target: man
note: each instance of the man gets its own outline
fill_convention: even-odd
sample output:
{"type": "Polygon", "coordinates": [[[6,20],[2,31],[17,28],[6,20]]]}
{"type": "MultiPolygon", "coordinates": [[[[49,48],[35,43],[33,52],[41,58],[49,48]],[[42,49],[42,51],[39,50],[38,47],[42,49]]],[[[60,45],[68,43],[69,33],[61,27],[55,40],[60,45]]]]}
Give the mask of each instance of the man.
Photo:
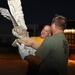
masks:
{"type": "Polygon", "coordinates": [[[50,27],[50,25],[45,25],[42,30],[40,34],[41,35],[37,37],[35,36],[31,37],[31,39],[38,41],[40,45],[41,45],[45,38],[49,36],[51,36],[50,27]]]}
{"type": "Polygon", "coordinates": [[[45,25],[42,30],[40,34],[40,36],[36,36],[38,37],[34,36],[30,38],[23,38],[21,39],[25,41],[22,42],[21,40],[22,43],[25,43],[23,44],[20,45],[18,42],[17,44],[19,48],[19,52],[21,56],[22,59],[26,58],[24,57],[30,54],[35,55],[36,50],[34,49],[36,49],[41,45],[43,41],[46,37],[51,36],[50,27],[50,25],[45,25]],[[27,43],[28,44],[29,44],[28,48],[27,45],[25,48],[25,45],[23,45],[27,43]],[[33,45],[31,44],[34,43],[33,45]],[[30,46],[30,47],[29,48],[29,46],[30,46]]]}
{"type": "MultiPolygon", "coordinates": [[[[69,75],[67,73],[67,69],[68,57],[69,51],[68,42],[64,34],[64,29],[66,28],[67,22],[66,18],[60,15],[59,15],[55,17],[54,17],[51,24],[51,28],[52,36],[46,38],[40,47],[39,47],[35,53],[35,56],[31,55],[26,56],[25,59],[26,60],[29,62],[29,66],[31,63],[32,68],[34,66],[39,66],[39,70],[38,75],[69,75]]],[[[21,44],[21,39],[19,41],[21,44]]]]}

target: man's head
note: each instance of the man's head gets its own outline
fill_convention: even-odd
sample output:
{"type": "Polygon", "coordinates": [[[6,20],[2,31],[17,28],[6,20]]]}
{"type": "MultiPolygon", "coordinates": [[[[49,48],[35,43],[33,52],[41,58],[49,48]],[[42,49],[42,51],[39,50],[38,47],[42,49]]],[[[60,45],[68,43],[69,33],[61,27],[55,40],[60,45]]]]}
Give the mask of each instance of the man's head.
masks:
{"type": "Polygon", "coordinates": [[[49,36],[51,35],[50,29],[50,25],[45,25],[42,30],[41,33],[40,37],[44,39],[49,36]]]}
{"type": "Polygon", "coordinates": [[[54,17],[51,24],[51,32],[54,34],[59,32],[63,32],[66,27],[67,23],[67,19],[64,17],[60,15],[59,15],[55,17],[54,17]]]}

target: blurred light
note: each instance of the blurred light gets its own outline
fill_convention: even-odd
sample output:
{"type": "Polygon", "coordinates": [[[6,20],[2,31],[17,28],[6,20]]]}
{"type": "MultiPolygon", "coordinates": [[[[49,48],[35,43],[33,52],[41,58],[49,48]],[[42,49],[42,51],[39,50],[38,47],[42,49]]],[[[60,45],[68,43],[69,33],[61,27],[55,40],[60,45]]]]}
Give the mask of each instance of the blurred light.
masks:
{"type": "Polygon", "coordinates": [[[65,28],[64,33],[71,33],[75,34],[75,29],[66,29],[65,28]]]}

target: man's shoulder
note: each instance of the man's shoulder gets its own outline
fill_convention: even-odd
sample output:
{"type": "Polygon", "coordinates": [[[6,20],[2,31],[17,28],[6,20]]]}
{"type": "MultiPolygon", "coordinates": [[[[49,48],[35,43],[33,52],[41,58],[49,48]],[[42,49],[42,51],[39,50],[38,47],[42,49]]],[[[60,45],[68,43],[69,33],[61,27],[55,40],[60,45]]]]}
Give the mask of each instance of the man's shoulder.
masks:
{"type": "Polygon", "coordinates": [[[39,36],[32,36],[31,39],[43,39],[39,36]]]}
{"type": "Polygon", "coordinates": [[[37,38],[41,36],[39,36],[31,36],[31,38],[37,38]]]}

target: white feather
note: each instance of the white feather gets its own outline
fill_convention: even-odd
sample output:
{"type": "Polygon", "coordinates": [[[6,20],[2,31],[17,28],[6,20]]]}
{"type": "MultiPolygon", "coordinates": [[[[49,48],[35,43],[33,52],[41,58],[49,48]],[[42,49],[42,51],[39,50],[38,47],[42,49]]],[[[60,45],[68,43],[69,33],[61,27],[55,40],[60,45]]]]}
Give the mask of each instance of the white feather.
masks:
{"type": "Polygon", "coordinates": [[[14,27],[18,26],[18,25],[13,17],[10,13],[8,9],[0,7],[0,11],[1,15],[5,17],[7,19],[12,21],[14,27]]]}
{"type": "Polygon", "coordinates": [[[24,15],[22,10],[21,1],[19,0],[7,0],[10,11],[12,15],[16,21],[19,27],[20,25],[22,28],[27,30],[27,27],[24,19],[24,15]]]}
{"type": "Polygon", "coordinates": [[[0,12],[2,16],[3,16],[9,20],[11,20],[11,16],[9,11],[7,9],[0,7],[0,12]]]}

